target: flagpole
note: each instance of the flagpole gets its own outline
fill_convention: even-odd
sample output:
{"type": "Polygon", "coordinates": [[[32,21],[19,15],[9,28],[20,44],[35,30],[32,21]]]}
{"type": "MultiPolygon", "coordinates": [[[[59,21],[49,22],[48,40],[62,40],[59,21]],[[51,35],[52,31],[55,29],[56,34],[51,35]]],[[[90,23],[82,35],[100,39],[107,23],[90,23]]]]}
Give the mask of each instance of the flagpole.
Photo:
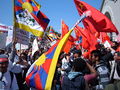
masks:
{"type": "MultiPolygon", "coordinates": [[[[91,16],[91,12],[89,11],[85,11],[87,12],[83,13],[79,20],[75,23],[71,29],[72,30],[84,19],[89,16],[91,16]]],[[[79,46],[82,50],[83,49],[82,45],[81,48],[79,44],[79,46]]]]}
{"type": "Polygon", "coordinates": [[[85,11],[87,12],[83,13],[79,20],[75,23],[71,29],[75,29],[73,28],[75,27],[84,19],[89,16],[91,16],[91,12],[89,11],[85,11]]]}
{"type": "Polygon", "coordinates": [[[15,4],[14,0],[12,0],[13,2],[13,41],[12,39],[13,45],[13,49],[15,49],[16,42],[16,38],[15,25],[15,19],[14,6],[14,2],[15,4]]]}

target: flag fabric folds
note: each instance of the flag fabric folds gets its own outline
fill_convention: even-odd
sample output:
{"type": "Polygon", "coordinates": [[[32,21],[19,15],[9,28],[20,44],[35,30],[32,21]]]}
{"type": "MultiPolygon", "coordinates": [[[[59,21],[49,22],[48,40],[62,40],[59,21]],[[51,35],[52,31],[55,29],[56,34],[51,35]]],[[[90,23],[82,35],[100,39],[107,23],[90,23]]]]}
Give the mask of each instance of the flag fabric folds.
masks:
{"type": "Polygon", "coordinates": [[[53,41],[57,40],[57,35],[52,26],[49,26],[47,36],[49,40],[53,42],[53,41]]]}
{"type": "Polygon", "coordinates": [[[62,33],[61,37],[62,35],[62,38],[65,34],[69,32],[69,28],[62,19],[61,25],[62,33]]]}
{"type": "Polygon", "coordinates": [[[100,37],[99,37],[102,43],[105,43],[103,42],[108,41],[110,43],[111,43],[110,38],[107,34],[106,32],[100,32],[100,37]]]}
{"type": "Polygon", "coordinates": [[[15,17],[14,22],[15,22],[14,24],[15,28],[19,28],[23,30],[25,30],[29,32],[30,32],[36,36],[42,37],[43,34],[45,29],[46,29],[47,26],[50,20],[48,19],[46,15],[42,13],[39,9],[40,9],[40,6],[33,0],[14,0],[14,17],[15,15],[14,19],[15,17]]]}
{"type": "Polygon", "coordinates": [[[83,20],[83,24],[89,27],[90,29],[88,30],[91,30],[101,32],[114,32],[118,34],[118,31],[114,25],[106,16],[96,9],[88,4],[82,1],[78,0],[74,0],[76,7],[78,11],[79,15],[82,15],[84,12],[89,11],[91,12],[91,16],[86,18],[83,20]]]}
{"type": "MultiPolygon", "coordinates": [[[[67,53],[69,52],[71,48],[74,43],[74,38],[71,34],[63,49],[64,52],[67,53]]],[[[61,37],[65,37],[63,36],[65,35],[69,32],[69,28],[62,19],[61,25],[62,23],[61,27],[62,31],[62,33],[61,37]]]]}
{"type": "Polygon", "coordinates": [[[63,46],[66,42],[70,35],[73,30],[70,30],[60,41],[55,44],[46,52],[39,57],[38,60],[35,61],[29,69],[27,73],[26,80],[27,84],[31,87],[36,88],[38,90],[51,90],[52,81],[54,76],[55,71],[57,62],[58,60],[59,55],[63,47],[63,46]]]}
{"type": "Polygon", "coordinates": [[[78,34],[75,36],[80,36],[78,37],[82,36],[82,46],[83,48],[88,50],[92,50],[97,49],[95,47],[97,44],[97,38],[89,31],[91,30],[80,28],[82,27],[76,26],[74,29],[76,34],[78,34]]]}
{"type": "Polygon", "coordinates": [[[39,50],[37,39],[35,38],[32,45],[32,57],[36,51],[39,50]]]}
{"type": "Polygon", "coordinates": [[[90,38],[90,37],[88,33],[86,32],[88,31],[78,26],[77,25],[74,29],[76,36],[78,39],[79,41],[79,37],[82,37],[82,43],[81,44],[84,49],[89,49],[90,47],[90,42],[89,44],[90,38]]]}
{"type": "Polygon", "coordinates": [[[54,38],[56,38],[55,32],[52,26],[50,26],[49,29],[48,36],[54,38]]]}

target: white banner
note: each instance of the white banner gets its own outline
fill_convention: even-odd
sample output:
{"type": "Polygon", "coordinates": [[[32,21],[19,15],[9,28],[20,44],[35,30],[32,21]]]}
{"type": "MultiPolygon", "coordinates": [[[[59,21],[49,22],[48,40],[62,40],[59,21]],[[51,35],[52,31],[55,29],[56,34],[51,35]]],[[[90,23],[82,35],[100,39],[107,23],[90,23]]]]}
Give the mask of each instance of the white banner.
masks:
{"type": "Polygon", "coordinates": [[[111,47],[110,43],[106,40],[104,44],[104,46],[105,48],[110,47],[111,47]]]}
{"type": "Polygon", "coordinates": [[[0,30],[6,30],[4,31],[13,30],[13,26],[8,26],[1,24],[0,25],[0,30]]]}
{"type": "Polygon", "coordinates": [[[28,49],[28,45],[25,45],[21,44],[21,49],[28,49]]]}
{"type": "Polygon", "coordinates": [[[38,45],[37,39],[34,39],[32,47],[32,57],[36,51],[39,50],[38,45]]]}

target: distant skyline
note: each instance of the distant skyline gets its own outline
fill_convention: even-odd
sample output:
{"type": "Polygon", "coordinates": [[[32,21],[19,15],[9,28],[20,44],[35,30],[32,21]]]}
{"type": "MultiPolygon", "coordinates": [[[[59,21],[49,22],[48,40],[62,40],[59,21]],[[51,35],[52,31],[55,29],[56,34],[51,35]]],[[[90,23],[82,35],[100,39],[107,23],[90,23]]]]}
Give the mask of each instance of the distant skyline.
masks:
{"type": "MultiPolygon", "coordinates": [[[[49,22],[48,26],[53,26],[54,30],[58,32],[61,32],[61,20],[65,20],[64,21],[69,27],[69,29],[72,28],[72,27],[75,23],[80,17],[75,6],[74,1],[75,0],[36,0],[41,6],[41,10],[50,20],[50,24],[49,22]]],[[[0,23],[10,26],[14,25],[13,24],[13,6],[12,1],[14,0],[1,0],[0,7],[1,11],[0,9],[0,23]]],[[[102,0],[80,0],[83,1],[89,4],[99,10],[102,2],[102,0]]]]}

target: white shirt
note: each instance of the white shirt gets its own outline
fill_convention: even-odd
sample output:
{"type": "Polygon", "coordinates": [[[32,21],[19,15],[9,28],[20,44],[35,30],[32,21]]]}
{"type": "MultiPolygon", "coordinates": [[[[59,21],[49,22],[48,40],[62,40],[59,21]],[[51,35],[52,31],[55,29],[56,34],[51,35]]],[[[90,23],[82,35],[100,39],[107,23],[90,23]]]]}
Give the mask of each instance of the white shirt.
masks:
{"type": "Polygon", "coordinates": [[[116,66],[117,63],[115,61],[111,61],[111,72],[110,77],[112,80],[112,75],[113,75],[113,79],[120,80],[120,76],[119,78],[116,68],[117,64],[116,66]],[[115,74],[113,74],[113,73],[114,73],[115,74]]]}
{"type": "MultiPolygon", "coordinates": [[[[63,69],[67,69],[69,66],[69,64],[68,66],[69,62],[70,61],[66,60],[66,58],[63,58],[62,60],[62,64],[61,68],[63,69]]],[[[65,71],[61,71],[61,74],[64,75],[65,73],[65,71]]]]}
{"type": "Polygon", "coordinates": [[[7,73],[4,73],[3,77],[0,83],[1,86],[0,87],[1,87],[0,90],[18,90],[18,85],[17,84],[16,77],[14,75],[13,78],[12,85],[11,82],[11,76],[9,71],[5,72],[7,73]],[[10,84],[11,85],[11,89],[10,86],[10,84]],[[4,83],[3,84],[3,82],[4,82],[4,83]]]}

